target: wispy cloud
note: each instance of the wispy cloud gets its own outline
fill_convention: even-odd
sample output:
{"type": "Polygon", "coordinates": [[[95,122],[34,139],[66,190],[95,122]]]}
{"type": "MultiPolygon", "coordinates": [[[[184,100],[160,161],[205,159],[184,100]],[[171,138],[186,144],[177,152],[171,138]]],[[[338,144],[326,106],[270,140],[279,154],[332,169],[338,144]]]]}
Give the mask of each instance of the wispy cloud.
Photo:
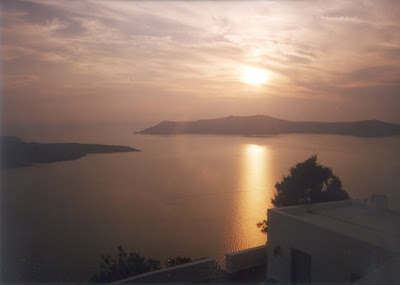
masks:
{"type": "Polygon", "coordinates": [[[3,78],[5,85],[3,86],[6,90],[28,85],[30,86],[36,83],[40,80],[40,77],[36,75],[5,75],[3,78]]]}
{"type": "MultiPolygon", "coordinates": [[[[253,1],[250,6],[247,1],[55,1],[22,0],[3,3],[2,49],[1,54],[4,64],[6,87],[14,89],[12,96],[23,96],[29,88],[34,88],[37,100],[42,100],[46,97],[69,96],[82,93],[96,96],[96,91],[111,90],[110,102],[117,96],[148,94],[150,101],[157,93],[173,95],[176,101],[183,96],[189,100],[203,100],[211,103],[219,98],[250,100],[257,98],[299,98],[326,101],[341,100],[346,92],[353,95],[354,89],[375,86],[393,86],[400,82],[400,22],[398,18],[400,6],[395,0],[374,1],[253,1]],[[241,82],[241,67],[251,65],[267,69],[271,76],[269,84],[261,87],[252,87],[241,82]],[[40,77],[40,81],[24,80],[33,75],[40,77]]],[[[177,106],[180,102],[164,100],[164,105],[177,106]]],[[[290,111],[295,107],[282,106],[290,111]]]]}

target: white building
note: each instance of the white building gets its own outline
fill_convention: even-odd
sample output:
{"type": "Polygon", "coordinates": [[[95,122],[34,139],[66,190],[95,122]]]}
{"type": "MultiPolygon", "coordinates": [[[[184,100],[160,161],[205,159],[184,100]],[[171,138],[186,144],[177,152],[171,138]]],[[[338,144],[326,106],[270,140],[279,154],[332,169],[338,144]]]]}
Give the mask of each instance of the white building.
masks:
{"type": "Polygon", "coordinates": [[[268,279],[274,279],[282,284],[289,283],[315,284],[319,283],[364,284],[400,284],[400,213],[387,209],[387,202],[384,196],[374,195],[368,203],[352,200],[279,208],[268,210],[267,275],[268,279]]]}

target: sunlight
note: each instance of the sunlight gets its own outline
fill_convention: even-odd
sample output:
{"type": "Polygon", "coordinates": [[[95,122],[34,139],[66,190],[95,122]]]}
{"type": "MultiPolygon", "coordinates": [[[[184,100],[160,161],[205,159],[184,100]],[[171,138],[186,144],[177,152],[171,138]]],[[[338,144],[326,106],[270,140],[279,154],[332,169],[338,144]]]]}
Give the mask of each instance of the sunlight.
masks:
{"type": "Polygon", "coordinates": [[[240,182],[240,191],[237,196],[234,215],[235,226],[231,228],[230,243],[234,244],[235,248],[239,250],[261,245],[266,243],[266,235],[262,233],[256,224],[266,218],[266,210],[271,207],[270,199],[271,179],[271,170],[269,150],[267,146],[254,144],[244,144],[242,150],[242,166],[240,182]]]}
{"type": "Polygon", "coordinates": [[[247,146],[247,150],[250,154],[249,158],[250,157],[252,158],[256,158],[263,155],[262,154],[264,151],[265,153],[265,147],[262,147],[258,145],[252,144],[247,146]]]}
{"type": "Polygon", "coordinates": [[[252,144],[246,146],[246,187],[248,190],[255,191],[265,190],[267,186],[266,183],[266,154],[267,150],[265,146],[261,146],[252,144]]]}
{"type": "Polygon", "coordinates": [[[265,84],[267,83],[269,79],[269,75],[267,71],[264,69],[252,67],[244,67],[242,71],[242,78],[243,82],[254,85],[258,85],[265,84]]]}

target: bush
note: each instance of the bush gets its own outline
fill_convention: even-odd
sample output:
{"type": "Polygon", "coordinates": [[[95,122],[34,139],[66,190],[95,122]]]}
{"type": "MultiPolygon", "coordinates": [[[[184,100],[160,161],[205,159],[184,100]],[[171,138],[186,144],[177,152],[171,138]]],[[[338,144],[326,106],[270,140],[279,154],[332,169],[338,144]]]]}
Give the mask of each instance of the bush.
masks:
{"type": "Polygon", "coordinates": [[[187,263],[192,262],[192,259],[187,257],[182,257],[178,256],[174,258],[168,258],[166,262],[165,260],[165,265],[168,267],[179,265],[187,263]]]}
{"type": "Polygon", "coordinates": [[[136,252],[127,253],[121,246],[117,246],[118,251],[117,255],[113,257],[109,255],[102,255],[101,257],[100,270],[99,274],[94,274],[91,279],[95,282],[99,283],[103,283],[115,281],[130,277],[136,275],[159,269],[160,269],[160,261],[151,259],[147,259],[136,252]]]}

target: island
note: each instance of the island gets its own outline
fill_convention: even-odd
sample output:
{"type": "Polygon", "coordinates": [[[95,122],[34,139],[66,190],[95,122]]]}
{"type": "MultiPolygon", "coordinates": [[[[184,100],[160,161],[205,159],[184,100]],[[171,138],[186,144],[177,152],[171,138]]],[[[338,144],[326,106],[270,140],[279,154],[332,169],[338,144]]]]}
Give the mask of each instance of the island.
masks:
{"type": "Polygon", "coordinates": [[[181,122],[164,121],[152,127],[143,130],[135,133],[142,134],[160,134],[164,135],[175,134],[206,134],[229,135],[261,136],[270,135],[298,133],[305,134],[333,134],[366,137],[400,136],[400,125],[376,120],[368,120],[349,122],[302,122],[285,120],[279,119],[264,115],[255,115],[253,116],[229,116],[223,118],[181,122]]]}
{"type": "Polygon", "coordinates": [[[66,161],[78,159],[88,154],[99,153],[131,152],[140,151],[140,150],[127,146],[92,144],[70,143],[47,143],[25,142],[18,138],[13,136],[0,136],[1,158],[1,168],[7,168],[28,167],[38,163],[48,163],[60,161],[66,161]]]}

